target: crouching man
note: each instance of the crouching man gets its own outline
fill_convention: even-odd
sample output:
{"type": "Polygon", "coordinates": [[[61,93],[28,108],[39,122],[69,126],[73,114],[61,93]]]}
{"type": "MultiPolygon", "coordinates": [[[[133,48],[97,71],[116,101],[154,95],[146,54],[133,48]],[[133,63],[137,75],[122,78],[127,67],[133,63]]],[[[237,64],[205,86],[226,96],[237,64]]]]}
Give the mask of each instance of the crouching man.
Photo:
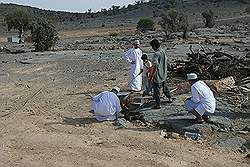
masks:
{"type": "Polygon", "coordinates": [[[118,114],[119,114],[121,110],[120,101],[117,95],[120,90],[118,87],[114,87],[111,91],[105,91],[93,97],[93,108],[95,116],[98,121],[107,121],[111,120],[111,121],[119,119],[118,118],[118,114]]]}
{"type": "Polygon", "coordinates": [[[216,105],[215,99],[213,93],[210,88],[206,85],[206,83],[198,79],[197,74],[193,73],[189,74],[187,74],[187,79],[191,86],[191,92],[192,96],[185,101],[185,108],[190,112],[196,117],[195,122],[198,123],[202,123],[206,121],[210,118],[208,114],[207,116],[207,113],[214,113],[216,105]]]}

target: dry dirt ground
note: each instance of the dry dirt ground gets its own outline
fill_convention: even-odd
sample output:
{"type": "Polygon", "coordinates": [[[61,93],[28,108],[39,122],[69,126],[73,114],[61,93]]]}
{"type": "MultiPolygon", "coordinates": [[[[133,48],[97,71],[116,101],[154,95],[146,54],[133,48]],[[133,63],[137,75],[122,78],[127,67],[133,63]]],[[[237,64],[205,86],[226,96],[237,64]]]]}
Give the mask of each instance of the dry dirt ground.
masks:
{"type": "Polygon", "coordinates": [[[77,50],[75,51],[64,51],[37,53],[7,54],[1,53],[0,58],[0,166],[5,167],[16,166],[20,167],[53,166],[67,167],[84,166],[139,166],[155,166],[159,167],[192,166],[213,167],[236,166],[240,167],[249,166],[249,159],[244,158],[246,155],[233,150],[221,150],[213,148],[207,144],[183,139],[166,139],[160,138],[160,129],[149,129],[142,127],[135,126],[128,129],[118,129],[109,122],[97,123],[90,112],[92,107],[91,99],[89,95],[94,95],[103,90],[108,90],[118,84],[122,89],[126,89],[129,75],[129,66],[122,58],[123,52],[120,50],[97,52],[77,50]]]}

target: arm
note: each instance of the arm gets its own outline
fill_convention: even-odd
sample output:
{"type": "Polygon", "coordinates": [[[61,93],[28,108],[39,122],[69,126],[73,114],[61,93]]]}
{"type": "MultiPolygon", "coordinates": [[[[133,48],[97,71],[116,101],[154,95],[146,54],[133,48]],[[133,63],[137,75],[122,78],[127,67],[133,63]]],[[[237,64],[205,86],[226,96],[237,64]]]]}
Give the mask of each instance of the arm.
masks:
{"type": "Polygon", "coordinates": [[[156,53],[155,53],[152,60],[152,67],[151,72],[149,76],[149,79],[152,80],[155,73],[159,65],[158,61],[158,57],[156,53]]]}
{"type": "Polygon", "coordinates": [[[153,76],[155,72],[156,71],[154,67],[151,67],[151,69],[148,77],[150,81],[151,80],[152,81],[153,80],[153,76]]]}
{"type": "Polygon", "coordinates": [[[99,100],[102,96],[104,92],[101,93],[93,97],[93,101],[98,102],[99,100]]]}
{"type": "Polygon", "coordinates": [[[116,105],[116,112],[118,113],[122,110],[121,107],[119,98],[117,96],[116,105]]]}
{"type": "Polygon", "coordinates": [[[131,49],[130,49],[125,53],[124,58],[124,59],[130,63],[132,62],[132,61],[130,57],[131,49]]]}
{"type": "Polygon", "coordinates": [[[192,86],[191,89],[191,91],[192,95],[191,100],[196,103],[200,102],[199,92],[198,92],[196,88],[192,86]]]}
{"type": "Polygon", "coordinates": [[[117,96],[116,100],[116,104],[115,102],[116,107],[115,105],[116,111],[115,116],[116,114],[116,120],[118,120],[118,115],[121,111],[122,110],[121,107],[119,98],[117,96]]]}

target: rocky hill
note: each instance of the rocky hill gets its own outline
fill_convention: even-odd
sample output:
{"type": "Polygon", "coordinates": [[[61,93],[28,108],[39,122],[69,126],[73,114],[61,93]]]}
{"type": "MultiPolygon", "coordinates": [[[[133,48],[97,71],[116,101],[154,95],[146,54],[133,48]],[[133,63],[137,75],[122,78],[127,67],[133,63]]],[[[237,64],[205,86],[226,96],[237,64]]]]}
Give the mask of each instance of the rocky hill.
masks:
{"type": "Polygon", "coordinates": [[[246,14],[246,8],[250,6],[250,2],[247,0],[152,0],[148,2],[138,1],[133,5],[123,6],[124,7],[117,6],[113,6],[108,9],[102,9],[101,11],[94,13],[90,10],[84,13],[74,13],[58,11],[45,10],[37,8],[32,7],[13,4],[0,4],[0,32],[6,31],[6,25],[4,22],[4,17],[7,13],[12,11],[16,9],[23,9],[29,11],[32,15],[40,17],[45,17],[53,21],[57,26],[59,30],[66,30],[86,28],[95,27],[106,27],[129,26],[134,26],[140,18],[146,17],[150,17],[157,21],[160,13],[165,12],[171,8],[175,8],[181,11],[186,13],[190,22],[202,22],[201,14],[204,10],[211,9],[213,10],[218,20],[228,18],[238,17],[246,14]]]}

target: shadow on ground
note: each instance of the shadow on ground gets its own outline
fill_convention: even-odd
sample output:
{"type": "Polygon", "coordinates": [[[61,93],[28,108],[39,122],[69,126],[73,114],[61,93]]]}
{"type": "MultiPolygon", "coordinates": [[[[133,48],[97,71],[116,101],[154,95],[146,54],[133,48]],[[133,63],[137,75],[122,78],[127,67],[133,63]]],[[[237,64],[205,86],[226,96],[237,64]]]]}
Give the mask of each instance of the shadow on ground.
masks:
{"type": "Polygon", "coordinates": [[[77,125],[81,125],[82,123],[82,125],[87,124],[98,123],[98,121],[94,118],[88,118],[90,117],[84,118],[74,118],[64,117],[63,122],[63,124],[70,125],[75,125],[73,126],[77,125]]]}
{"type": "Polygon", "coordinates": [[[53,125],[57,124],[66,125],[71,125],[73,126],[82,125],[95,123],[99,123],[96,119],[92,117],[80,118],[76,118],[64,117],[62,122],[52,122],[44,124],[46,125],[53,125]]]}

